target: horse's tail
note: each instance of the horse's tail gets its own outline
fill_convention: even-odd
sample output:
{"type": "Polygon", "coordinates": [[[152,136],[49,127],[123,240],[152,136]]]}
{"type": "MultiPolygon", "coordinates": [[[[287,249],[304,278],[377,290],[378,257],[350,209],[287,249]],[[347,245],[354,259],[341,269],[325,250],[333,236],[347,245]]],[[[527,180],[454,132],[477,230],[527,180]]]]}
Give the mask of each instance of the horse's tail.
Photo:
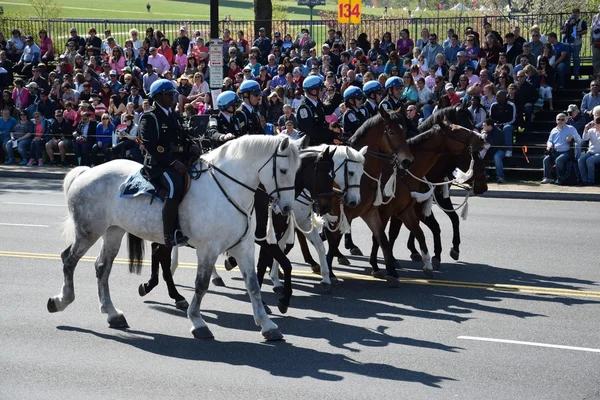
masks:
{"type": "Polygon", "coordinates": [[[73,169],[68,173],[64,179],[63,184],[63,191],[65,195],[66,197],[67,195],[70,187],[75,179],[85,172],[90,169],[90,167],[84,166],[80,166],[73,169]]]}
{"type": "Polygon", "coordinates": [[[145,248],[143,239],[140,238],[128,232],[129,265],[129,269],[130,273],[135,273],[139,275],[141,271],[143,264],[144,250],[145,248]]]}

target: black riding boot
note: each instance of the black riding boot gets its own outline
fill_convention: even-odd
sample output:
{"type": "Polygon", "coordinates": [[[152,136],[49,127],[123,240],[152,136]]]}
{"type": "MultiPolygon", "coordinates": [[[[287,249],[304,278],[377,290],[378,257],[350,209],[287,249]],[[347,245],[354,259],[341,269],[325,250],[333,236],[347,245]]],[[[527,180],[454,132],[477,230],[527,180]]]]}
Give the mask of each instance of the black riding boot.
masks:
{"type": "Polygon", "coordinates": [[[163,227],[165,242],[166,247],[186,246],[189,238],[183,235],[178,229],[178,202],[173,199],[166,199],[162,209],[163,223],[163,227]]]}

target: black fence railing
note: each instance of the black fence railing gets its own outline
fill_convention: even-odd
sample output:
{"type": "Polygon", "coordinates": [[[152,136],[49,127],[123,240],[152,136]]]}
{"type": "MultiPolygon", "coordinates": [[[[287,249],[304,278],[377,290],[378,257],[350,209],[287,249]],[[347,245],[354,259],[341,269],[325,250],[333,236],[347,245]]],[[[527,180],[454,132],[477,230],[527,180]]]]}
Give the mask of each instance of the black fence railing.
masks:
{"type": "MultiPolygon", "coordinates": [[[[489,21],[494,29],[503,35],[509,32],[512,27],[519,26],[524,37],[529,39],[529,26],[538,25],[543,33],[555,32],[560,35],[560,28],[569,17],[570,13],[538,14],[509,14],[481,16],[466,14],[448,17],[421,17],[390,19],[363,19],[362,23],[356,25],[338,24],[336,20],[328,20],[316,18],[313,22],[289,20],[265,21],[264,26],[271,25],[272,32],[289,33],[294,39],[302,28],[308,28],[318,45],[317,50],[327,37],[327,31],[332,28],[342,31],[346,42],[364,32],[368,35],[369,40],[382,37],[385,32],[391,32],[393,41],[397,40],[401,29],[408,28],[414,41],[420,37],[420,33],[423,28],[428,28],[430,32],[435,32],[441,40],[445,39],[447,30],[452,27],[461,37],[466,27],[470,26],[479,32],[483,32],[483,23],[489,21]]],[[[0,31],[9,39],[11,29],[18,28],[25,34],[30,34],[36,37],[40,28],[45,28],[56,43],[56,48],[61,52],[71,29],[75,27],[81,36],[86,36],[89,27],[94,26],[101,38],[105,29],[111,29],[111,35],[121,44],[128,38],[130,29],[135,28],[143,35],[149,25],[156,30],[161,30],[167,38],[174,39],[178,34],[180,26],[186,26],[190,34],[197,29],[207,39],[210,31],[210,21],[178,20],[131,20],[119,19],[111,20],[89,19],[68,19],[50,20],[6,18],[0,15],[0,31]]],[[[219,30],[229,29],[234,37],[237,31],[244,31],[245,38],[250,41],[255,37],[255,21],[221,21],[219,30]]],[[[591,57],[590,34],[585,37],[581,55],[591,57]]],[[[591,28],[592,18],[596,13],[585,12],[581,15],[591,28]]]]}

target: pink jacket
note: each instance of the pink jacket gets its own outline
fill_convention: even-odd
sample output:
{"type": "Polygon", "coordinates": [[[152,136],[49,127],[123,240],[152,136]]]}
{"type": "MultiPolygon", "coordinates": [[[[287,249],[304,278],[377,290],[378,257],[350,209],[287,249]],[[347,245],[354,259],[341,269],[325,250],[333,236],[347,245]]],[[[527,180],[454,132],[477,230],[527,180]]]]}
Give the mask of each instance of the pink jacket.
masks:
{"type": "Polygon", "coordinates": [[[125,66],[125,57],[120,57],[120,58],[116,63],[112,60],[112,56],[109,60],[109,64],[111,69],[116,71],[118,75],[122,75],[122,70],[125,66]]]}
{"type": "Polygon", "coordinates": [[[27,88],[23,88],[19,91],[15,86],[12,93],[12,97],[15,102],[16,106],[19,108],[26,108],[29,104],[29,92],[27,88]]]}

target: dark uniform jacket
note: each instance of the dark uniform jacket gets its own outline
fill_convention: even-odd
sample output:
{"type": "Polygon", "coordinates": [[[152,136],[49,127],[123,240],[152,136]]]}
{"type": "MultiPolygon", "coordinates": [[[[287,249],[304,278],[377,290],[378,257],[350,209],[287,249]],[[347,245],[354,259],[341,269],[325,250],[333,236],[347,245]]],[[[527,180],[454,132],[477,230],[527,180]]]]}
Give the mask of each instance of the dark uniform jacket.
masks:
{"type": "Polygon", "coordinates": [[[346,111],[343,116],[342,121],[343,126],[344,130],[344,139],[348,139],[353,136],[359,127],[363,125],[366,120],[366,118],[362,112],[358,110],[351,106],[348,106],[346,111]]]}
{"type": "Polygon", "coordinates": [[[365,115],[367,119],[379,114],[377,105],[374,105],[370,103],[367,99],[361,108],[361,109],[365,111],[365,115]]]}
{"type": "MultiPolygon", "coordinates": [[[[87,131],[86,142],[89,144],[90,148],[96,143],[96,129],[98,124],[95,120],[90,118],[89,123],[88,121],[89,126],[87,131]]],[[[81,120],[77,126],[75,132],[77,136],[83,136],[84,132],[83,128],[84,128],[85,124],[81,120]]]]}
{"type": "Polygon", "coordinates": [[[241,131],[241,135],[251,134],[264,134],[264,130],[260,124],[259,115],[254,107],[254,111],[250,111],[243,103],[238,109],[235,114],[235,116],[238,120],[241,131]]]}
{"type": "Polygon", "coordinates": [[[402,106],[402,102],[401,100],[397,100],[390,95],[388,95],[382,100],[381,105],[385,110],[389,112],[398,110],[402,106]]]}
{"type": "Polygon", "coordinates": [[[154,108],[144,113],[140,119],[138,132],[151,159],[144,164],[144,171],[148,178],[152,179],[160,175],[166,170],[173,170],[172,164],[177,160],[185,162],[188,157],[187,151],[186,140],[182,126],[176,112],[172,111],[167,115],[160,106],[155,106],[154,108]]]}
{"type": "Polygon", "coordinates": [[[331,131],[327,122],[325,119],[325,113],[323,104],[318,100],[316,106],[312,100],[305,97],[302,103],[298,108],[296,114],[296,118],[298,122],[299,131],[311,138],[309,146],[313,146],[323,144],[333,144],[333,140],[336,136],[335,132],[331,131]]]}
{"type": "Polygon", "coordinates": [[[211,116],[206,133],[206,138],[210,139],[214,149],[224,143],[222,137],[227,134],[230,133],[236,136],[236,138],[242,136],[242,131],[238,120],[235,116],[231,116],[228,122],[226,115],[221,112],[216,116],[211,116]]]}
{"type": "Polygon", "coordinates": [[[63,118],[62,123],[55,119],[50,126],[49,130],[48,135],[54,139],[62,140],[65,139],[72,140],[72,124],[65,118],[63,118]]]}

